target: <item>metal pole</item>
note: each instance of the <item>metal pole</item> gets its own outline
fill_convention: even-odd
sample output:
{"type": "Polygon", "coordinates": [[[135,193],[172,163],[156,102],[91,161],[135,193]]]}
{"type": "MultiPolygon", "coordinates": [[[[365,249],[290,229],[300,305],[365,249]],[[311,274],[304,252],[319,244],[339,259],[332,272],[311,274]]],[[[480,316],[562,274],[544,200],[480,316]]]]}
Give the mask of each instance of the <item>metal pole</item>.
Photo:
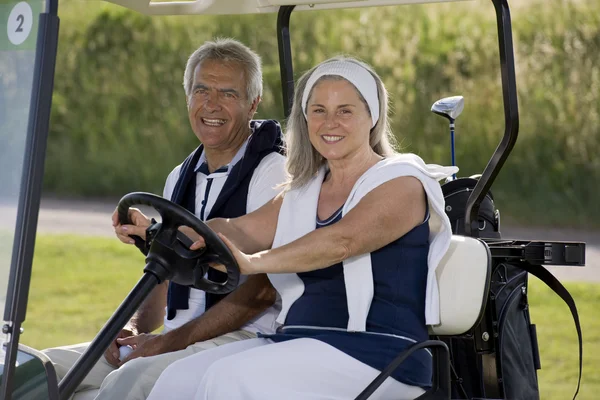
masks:
{"type": "Polygon", "coordinates": [[[77,361],[70,369],[63,379],[59,382],[59,399],[64,400],[69,398],[103,354],[121,330],[127,323],[144,300],[156,286],[160,281],[154,274],[146,272],[112,316],[107,322],[77,361]]]}
{"type": "Polygon", "coordinates": [[[294,94],[294,81],[292,57],[289,27],[291,14],[295,6],[284,6],[279,9],[277,21],[277,28],[278,50],[279,55],[281,80],[283,99],[284,112],[286,119],[290,115],[294,94]]]}
{"type": "MultiPolygon", "coordinates": [[[[451,164],[452,166],[456,166],[455,155],[455,120],[451,119],[449,124],[450,128],[450,132],[451,150],[451,164]]],[[[453,174],[453,179],[456,179],[456,174],[453,174]]]]}
{"type": "Polygon", "coordinates": [[[481,203],[489,190],[516,142],[518,136],[519,122],[516,81],[510,12],[507,0],[491,0],[495,8],[497,19],[502,86],[505,117],[505,129],[503,138],[491,158],[482,175],[469,198],[467,203],[465,221],[465,235],[475,237],[479,235],[478,224],[478,214],[481,203]]]}
{"type": "Polygon", "coordinates": [[[12,396],[14,370],[22,324],[25,319],[30,281],[43,178],[53,87],[59,27],[59,19],[57,15],[58,0],[46,0],[46,12],[40,14],[29,120],[21,187],[19,198],[16,229],[12,255],[11,270],[9,278],[7,302],[4,312],[4,320],[9,322],[1,328],[3,333],[11,336],[6,346],[6,355],[0,391],[0,399],[10,400],[12,396]]]}

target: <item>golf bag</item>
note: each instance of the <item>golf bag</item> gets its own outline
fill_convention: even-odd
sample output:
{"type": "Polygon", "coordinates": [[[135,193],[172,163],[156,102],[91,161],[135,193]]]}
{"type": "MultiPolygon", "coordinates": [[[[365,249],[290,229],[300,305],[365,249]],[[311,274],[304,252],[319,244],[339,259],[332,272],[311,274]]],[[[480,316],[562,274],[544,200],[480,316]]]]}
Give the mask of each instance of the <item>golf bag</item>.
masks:
{"type": "MultiPolygon", "coordinates": [[[[453,234],[464,235],[465,232],[464,227],[466,207],[468,199],[478,181],[477,179],[471,177],[455,179],[444,184],[442,189],[445,200],[445,210],[451,222],[453,234]]],[[[481,203],[478,217],[480,237],[491,238],[500,238],[500,216],[499,211],[495,209],[492,192],[488,192],[485,197],[484,201],[481,203]]]]}
{"type": "MultiPolygon", "coordinates": [[[[581,338],[578,318],[574,302],[567,290],[542,265],[532,265],[525,261],[508,262],[493,258],[492,274],[489,294],[485,312],[481,322],[471,335],[444,339],[450,350],[452,386],[452,399],[471,399],[478,398],[522,400],[534,400],[539,399],[537,372],[541,367],[535,324],[531,324],[528,307],[528,273],[532,273],[553,289],[571,308],[580,338],[580,361],[581,359],[581,338]]],[[[446,212],[450,220],[454,234],[464,234],[464,221],[467,202],[477,182],[475,178],[460,178],[443,184],[442,189],[445,199],[446,212]]],[[[478,216],[479,226],[479,238],[501,239],[499,213],[495,206],[492,193],[488,192],[481,204],[478,216]]]]}

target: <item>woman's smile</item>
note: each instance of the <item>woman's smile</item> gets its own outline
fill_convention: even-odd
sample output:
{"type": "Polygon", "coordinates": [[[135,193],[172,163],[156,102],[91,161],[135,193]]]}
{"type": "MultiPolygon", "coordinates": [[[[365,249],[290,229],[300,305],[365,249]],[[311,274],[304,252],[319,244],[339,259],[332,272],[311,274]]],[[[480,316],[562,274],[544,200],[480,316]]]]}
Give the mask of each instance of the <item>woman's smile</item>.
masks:
{"type": "Polygon", "coordinates": [[[321,137],[325,143],[330,144],[336,143],[340,141],[345,138],[343,136],[331,135],[322,135],[321,137]]]}

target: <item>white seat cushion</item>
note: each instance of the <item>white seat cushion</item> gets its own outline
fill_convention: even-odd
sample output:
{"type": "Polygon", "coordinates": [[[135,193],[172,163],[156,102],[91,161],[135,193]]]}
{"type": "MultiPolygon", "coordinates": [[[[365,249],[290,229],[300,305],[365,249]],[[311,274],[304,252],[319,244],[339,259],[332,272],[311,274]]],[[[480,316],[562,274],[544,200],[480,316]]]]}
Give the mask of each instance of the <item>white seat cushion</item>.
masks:
{"type": "Polygon", "coordinates": [[[486,243],[475,238],[453,235],[450,246],[436,271],[440,295],[440,325],[430,326],[428,331],[433,335],[458,335],[466,333],[480,320],[488,293],[491,270],[491,254],[486,243]]]}

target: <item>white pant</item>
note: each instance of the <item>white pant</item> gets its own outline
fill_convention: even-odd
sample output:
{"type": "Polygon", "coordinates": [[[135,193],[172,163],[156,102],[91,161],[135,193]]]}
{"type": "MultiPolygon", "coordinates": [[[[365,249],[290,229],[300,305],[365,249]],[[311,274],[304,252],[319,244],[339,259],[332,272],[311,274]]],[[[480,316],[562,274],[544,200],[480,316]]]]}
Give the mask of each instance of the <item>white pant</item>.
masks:
{"type": "MultiPolygon", "coordinates": [[[[314,339],[304,338],[275,343],[268,339],[258,338],[230,344],[202,352],[173,363],[161,374],[147,400],[179,399],[210,400],[309,400],[313,399],[344,400],[353,399],[366,388],[371,381],[379,374],[377,370],[359,361],[323,342],[314,339]]],[[[413,399],[425,392],[421,388],[403,384],[389,377],[370,398],[371,400],[400,399],[413,399]]]]}
{"type": "MultiPolygon", "coordinates": [[[[117,369],[108,363],[102,356],[76,390],[73,400],[93,399],[128,400],[145,400],[159,376],[168,366],[176,361],[208,349],[242,340],[256,338],[255,334],[247,331],[239,330],[206,341],[193,344],[183,350],[150,357],[138,358],[125,363],[122,367],[117,369]]],[[[43,351],[48,356],[55,366],[59,380],[63,378],[87,347],[89,343],[48,349],[43,351]]]]}

